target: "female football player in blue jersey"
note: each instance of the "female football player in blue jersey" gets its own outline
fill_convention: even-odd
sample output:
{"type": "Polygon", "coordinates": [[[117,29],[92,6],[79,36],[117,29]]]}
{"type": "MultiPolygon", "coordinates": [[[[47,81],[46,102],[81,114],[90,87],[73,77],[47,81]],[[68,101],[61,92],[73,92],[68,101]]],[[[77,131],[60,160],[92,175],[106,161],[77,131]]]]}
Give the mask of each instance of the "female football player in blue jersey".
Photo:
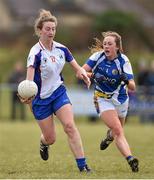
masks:
{"type": "Polygon", "coordinates": [[[59,43],[54,41],[54,38],[56,33],[57,21],[56,17],[52,15],[49,11],[42,9],[38,17],[35,22],[35,34],[39,37],[39,41],[31,48],[27,61],[27,79],[33,81],[37,84],[38,88],[38,93],[36,97],[32,100],[32,98],[28,99],[20,99],[24,103],[30,104],[32,101],[32,111],[38,124],[40,128],[42,133],[40,141],[40,155],[43,160],[48,160],[49,154],[49,145],[52,145],[56,139],[56,135],[54,123],[53,119],[55,114],[62,124],[65,132],[67,134],[68,138],[69,145],[75,157],[77,165],[80,171],[90,172],[90,169],[86,163],[86,159],[85,157],[81,139],[79,132],[75,124],[73,114],[71,103],[67,95],[66,88],[63,81],[62,72],[65,62],[69,63],[79,78],[83,79],[88,87],[90,84],[90,80],[87,75],[86,71],[82,67],[81,68],[73,57],[70,51],[63,45],[59,43]]]}
{"type": "Polygon", "coordinates": [[[107,137],[103,140],[100,145],[100,149],[102,150],[106,149],[113,140],[114,140],[117,147],[128,162],[133,172],[138,172],[138,160],[133,157],[126,139],[124,133],[123,127],[127,113],[128,109],[128,103],[129,99],[127,91],[128,89],[134,92],[135,88],[135,83],[133,79],[133,74],[131,65],[127,56],[123,54],[121,37],[118,33],[109,31],[102,33],[103,37],[104,37],[102,41],[96,38],[96,44],[92,47],[92,51],[94,52],[83,66],[84,69],[88,72],[93,72],[91,73],[86,73],[91,77],[94,82],[95,86],[94,95],[94,101],[97,112],[109,129],[107,133],[107,137]]]}

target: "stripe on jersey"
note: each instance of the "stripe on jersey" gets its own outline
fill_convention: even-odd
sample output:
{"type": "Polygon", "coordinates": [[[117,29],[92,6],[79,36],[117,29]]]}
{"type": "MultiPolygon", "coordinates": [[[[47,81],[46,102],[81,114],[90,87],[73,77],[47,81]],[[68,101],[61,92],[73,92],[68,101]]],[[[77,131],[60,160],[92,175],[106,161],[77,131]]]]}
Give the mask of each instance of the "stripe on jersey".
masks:
{"type": "Polygon", "coordinates": [[[63,47],[55,47],[63,51],[65,55],[66,60],[67,62],[71,62],[74,58],[71,53],[68,49],[69,48],[63,47]]]}

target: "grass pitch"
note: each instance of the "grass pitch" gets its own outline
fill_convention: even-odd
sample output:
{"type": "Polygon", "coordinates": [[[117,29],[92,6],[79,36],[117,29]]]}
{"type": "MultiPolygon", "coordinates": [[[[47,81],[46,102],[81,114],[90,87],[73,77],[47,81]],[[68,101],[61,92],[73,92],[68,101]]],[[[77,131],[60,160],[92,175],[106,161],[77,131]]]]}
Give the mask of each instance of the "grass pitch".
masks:
{"type": "Polygon", "coordinates": [[[153,140],[154,138],[154,125],[140,125],[137,123],[129,123],[125,125],[125,133],[129,143],[134,155],[139,158],[140,162],[140,171],[137,173],[132,173],[125,159],[121,155],[113,142],[108,149],[104,151],[99,151],[99,145],[101,138],[105,136],[106,132],[106,127],[101,123],[94,123],[92,124],[83,122],[77,123],[77,125],[81,134],[86,155],[89,166],[94,170],[89,174],[79,173],[73,156],[68,146],[67,138],[61,126],[58,122],[56,124],[57,140],[55,144],[50,148],[50,157],[47,162],[40,159],[39,152],[39,143],[40,131],[38,125],[34,122],[30,122],[22,123],[18,121],[14,123],[6,122],[0,122],[0,178],[7,179],[18,179],[16,178],[25,179],[49,179],[97,179],[154,179],[154,154],[153,156],[154,148],[153,140]]]}

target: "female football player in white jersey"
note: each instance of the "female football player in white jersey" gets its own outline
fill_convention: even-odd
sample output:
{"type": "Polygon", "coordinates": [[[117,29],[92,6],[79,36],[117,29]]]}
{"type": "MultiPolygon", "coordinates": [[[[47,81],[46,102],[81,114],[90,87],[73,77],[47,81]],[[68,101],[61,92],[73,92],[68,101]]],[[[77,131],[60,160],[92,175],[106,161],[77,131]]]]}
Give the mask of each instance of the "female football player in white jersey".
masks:
{"type": "Polygon", "coordinates": [[[57,21],[56,17],[52,15],[49,11],[42,9],[38,17],[35,22],[35,34],[39,37],[39,41],[31,48],[27,61],[27,79],[33,81],[37,84],[38,88],[38,92],[37,96],[33,99],[20,99],[24,103],[30,104],[32,101],[32,111],[35,117],[42,132],[40,143],[40,155],[43,160],[48,160],[49,154],[49,145],[51,145],[55,142],[56,138],[55,128],[53,118],[54,113],[62,124],[65,132],[67,134],[68,138],[69,145],[74,155],[78,167],[81,172],[83,171],[87,172],[91,171],[86,162],[86,161],[82,144],[81,138],[78,130],[75,124],[73,114],[71,103],[67,95],[63,80],[61,73],[63,69],[65,62],[69,63],[79,78],[83,79],[88,87],[90,84],[90,80],[87,75],[86,71],[82,67],[81,68],[73,57],[70,51],[63,45],[59,43],[54,41],[54,38],[56,33],[57,21]]]}
{"type": "Polygon", "coordinates": [[[127,91],[129,89],[133,91],[135,90],[135,83],[133,79],[133,74],[131,65],[126,55],[122,54],[122,45],[121,36],[115,32],[107,31],[107,32],[102,33],[104,40],[95,39],[96,41],[95,45],[92,47],[92,51],[94,52],[83,66],[84,69],[88,72],[93,72],[91,73],[86,73],[91,77],[94,82],[95,86],[94,95],[94,101],[97,112],[109,129],[107,133],[107,138],[101,141],[100,148],[102,150],[106,149],[113,140],[114,140],[117,147],[121,153],[127,160],[133,172],[138,172],[138,160],[133,157],[126,139],[124,133],[123,127],[127,113],[128,109],[128,101],[129,99],[127,91]]]}

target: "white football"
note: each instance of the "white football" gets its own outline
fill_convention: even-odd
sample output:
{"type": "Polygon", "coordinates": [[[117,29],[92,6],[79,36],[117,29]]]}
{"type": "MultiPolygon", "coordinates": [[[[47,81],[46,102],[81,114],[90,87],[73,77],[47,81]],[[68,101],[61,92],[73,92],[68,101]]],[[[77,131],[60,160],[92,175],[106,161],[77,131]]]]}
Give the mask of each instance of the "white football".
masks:
{"type": "Polygon", "coordinates": [[[36,96],[38,91],[38,88],[35,82],[33,81],[27,80],[23,80],[25,81],[20,82],[18,86],[18,94],[23,98],[29,98],[33,96],[36,96]]]}

